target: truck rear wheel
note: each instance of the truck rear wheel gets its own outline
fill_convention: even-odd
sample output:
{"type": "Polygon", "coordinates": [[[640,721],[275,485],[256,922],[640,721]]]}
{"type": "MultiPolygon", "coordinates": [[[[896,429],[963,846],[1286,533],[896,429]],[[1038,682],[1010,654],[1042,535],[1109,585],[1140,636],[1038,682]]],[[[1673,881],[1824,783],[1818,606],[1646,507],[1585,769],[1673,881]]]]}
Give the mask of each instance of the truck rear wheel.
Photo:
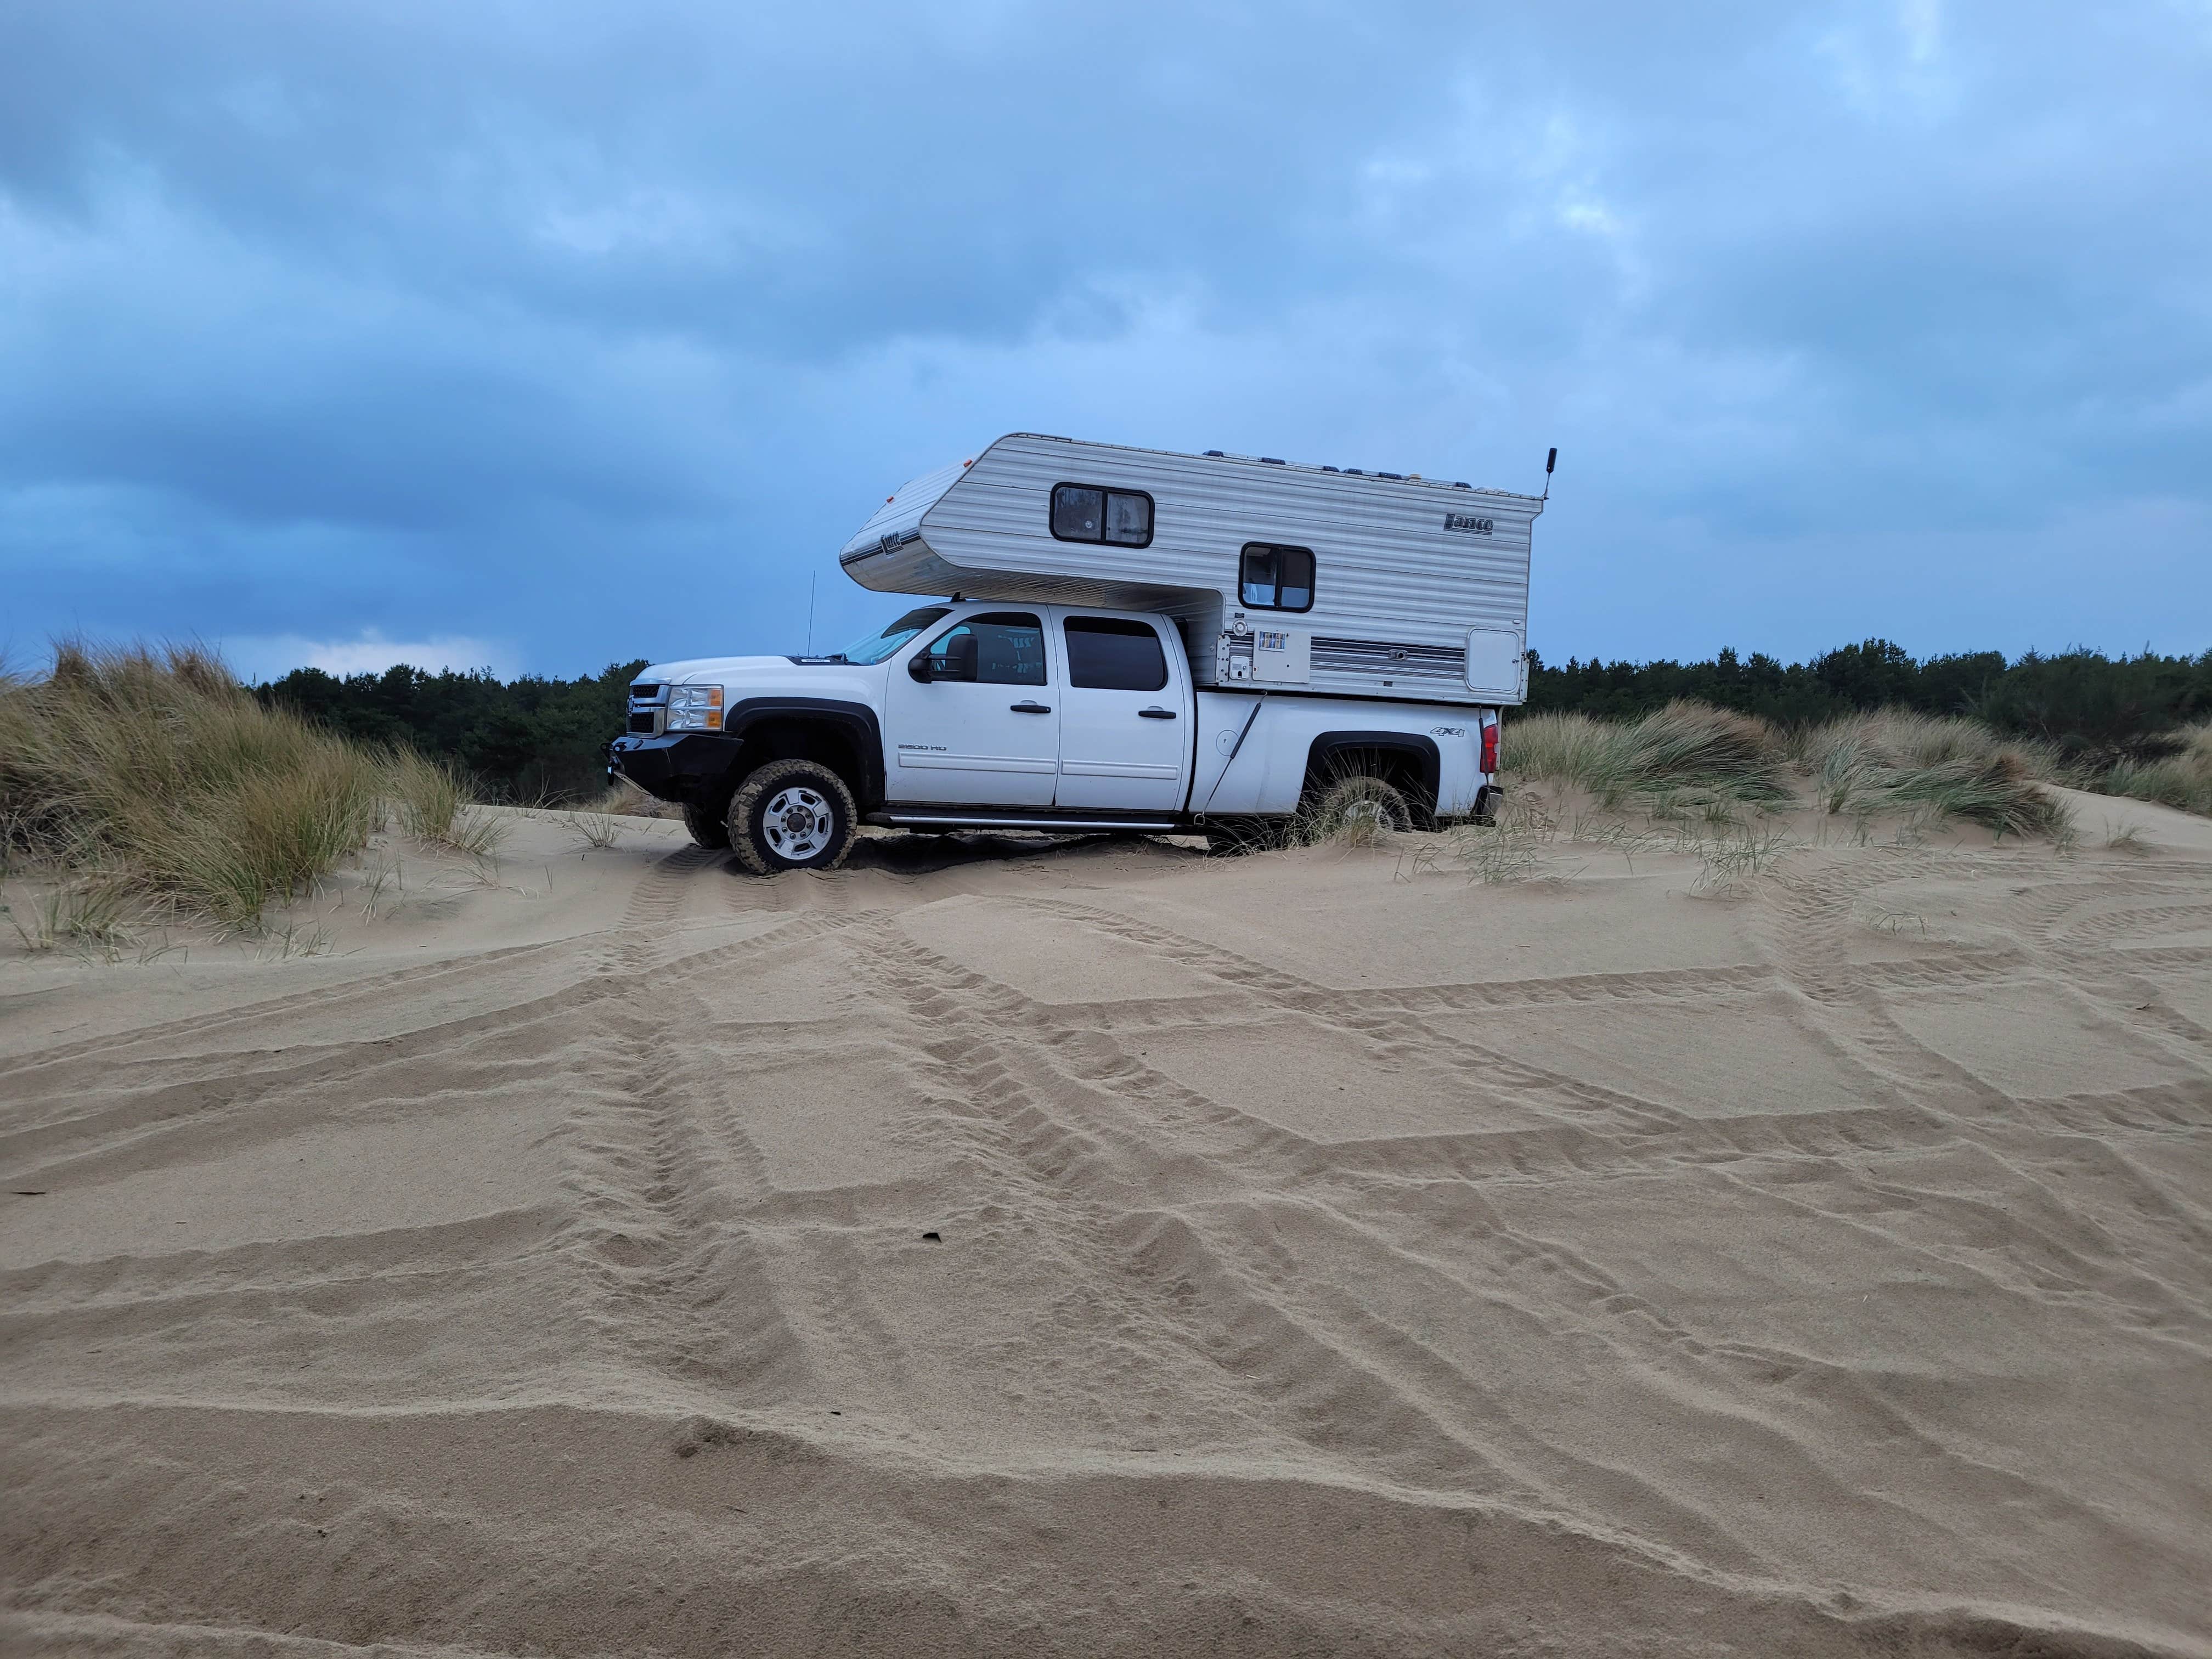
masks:
{"type": "Polygon", "coordinates": [[[705,806],[688,802],[682,805],[683,820],[694,842],[702,848],[714,849],[726,848],[731,843],[727,824],[722,817],[705,806]]]}
{"type": "Polygon", "coordinates": [[[1404,793],[1393,782],[1360,773],[1340,777],[1316,796],[1311,796],[1301,810],[1307,834],[1314,839],[1364,843],[1382,833],[1407,831],[1414,827],[1414,813],[1404,793]]]}
{"type": "Polygon", "coordinates": [[[791,869],[832,870],[844,860],[854,838],[858,811],[848,787],[835,773],[815,761],[794,759],[770,762],[747,776],[731,803],[727,822],[729,841],[741,863],[756,874],[768,875],[791,869]]]}

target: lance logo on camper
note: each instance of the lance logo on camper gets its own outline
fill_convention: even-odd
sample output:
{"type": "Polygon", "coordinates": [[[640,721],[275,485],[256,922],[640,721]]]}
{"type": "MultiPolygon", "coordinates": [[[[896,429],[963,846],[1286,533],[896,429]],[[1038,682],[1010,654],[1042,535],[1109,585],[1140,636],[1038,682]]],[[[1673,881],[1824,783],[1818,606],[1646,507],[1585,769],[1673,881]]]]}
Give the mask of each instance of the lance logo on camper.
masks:
{"type": "Polygon", "coordinates": [[[1488,535],[1494,532],[1494,520],[1491,518],[1448,513],[1445,516],[1444,527],[1448,530],[1488,535]]]}

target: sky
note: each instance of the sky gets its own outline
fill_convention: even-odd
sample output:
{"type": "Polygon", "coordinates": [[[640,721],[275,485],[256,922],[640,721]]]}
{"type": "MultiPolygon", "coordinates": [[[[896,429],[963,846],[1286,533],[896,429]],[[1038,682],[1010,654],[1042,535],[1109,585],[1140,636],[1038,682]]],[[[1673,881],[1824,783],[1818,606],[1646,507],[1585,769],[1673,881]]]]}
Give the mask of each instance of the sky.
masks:
{"type": "Polygon", "coordinates": [[[901,608],[840,575],[836,550],[897,484],[1018,429],[1183,451],[1218,448],[1535,490],[1551,445],[1560,465],[1535,537],[1530,641],[1545,657],[1700,658],[1725,645],[1793,659],[1874,635],[1914,651],[2212,648],[2212,0],[1819,4],[1013,3],[757,6],[515,0],[0,2],[0,651],[33,662],[58,635],[216,642],[246,675],[415,664],[571,675],[624,660],[804,648],[840,645],[901,608]]]}

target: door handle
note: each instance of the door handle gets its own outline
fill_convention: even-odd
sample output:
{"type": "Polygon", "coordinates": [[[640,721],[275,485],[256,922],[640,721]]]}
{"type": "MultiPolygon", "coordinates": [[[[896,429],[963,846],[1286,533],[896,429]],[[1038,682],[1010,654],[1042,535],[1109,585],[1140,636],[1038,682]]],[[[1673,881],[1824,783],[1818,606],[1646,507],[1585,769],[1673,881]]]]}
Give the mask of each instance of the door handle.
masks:
{"type": "Polygon", "coordinates": [[[1177,718],[1176,711],[1156,706],[1152,706],[1139,711],[1139,717],[1144,718],[1161,720],[1172,720],[1177,718]]]}
{"type": "Polygon", "coordinates": [[[1033,701],[1026,701],[1009,706],[1012,712],[1032,714],[1049,714],[1052,711],[1050,707],[1033,701]]]}

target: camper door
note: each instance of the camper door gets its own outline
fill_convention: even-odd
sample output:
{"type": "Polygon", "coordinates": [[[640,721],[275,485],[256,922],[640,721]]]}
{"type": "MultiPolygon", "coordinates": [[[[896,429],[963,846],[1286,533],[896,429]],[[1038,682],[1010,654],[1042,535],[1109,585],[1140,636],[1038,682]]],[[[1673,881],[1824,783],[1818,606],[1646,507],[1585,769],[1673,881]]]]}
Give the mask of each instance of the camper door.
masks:
{"type": "Polygon", "coordinates": [[[1466,653],[1466,683],[1471,693],[1480,698],[1504,702],[1519,702],[1525,694],[1525,656],[1522,634],[1519,629],[1492,626],[1470,629],[1466,653]]]}

